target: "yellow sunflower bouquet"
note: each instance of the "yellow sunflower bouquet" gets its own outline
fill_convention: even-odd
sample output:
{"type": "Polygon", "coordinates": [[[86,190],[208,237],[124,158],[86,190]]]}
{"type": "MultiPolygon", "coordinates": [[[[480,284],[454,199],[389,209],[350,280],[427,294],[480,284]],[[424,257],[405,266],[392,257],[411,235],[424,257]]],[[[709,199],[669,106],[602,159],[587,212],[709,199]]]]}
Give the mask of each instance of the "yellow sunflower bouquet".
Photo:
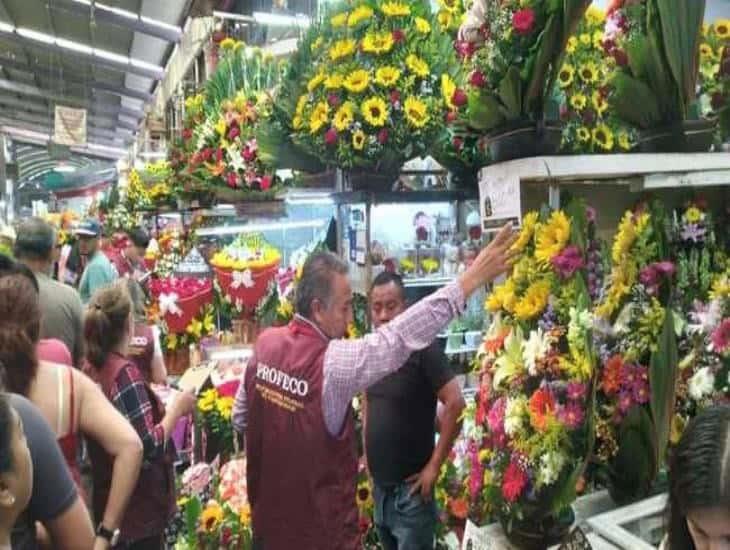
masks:
{"type": "Polygon", "coordinates": [[[294,141],[304,149],[320,158],[323,162],[345,168],[374,168],[382,172],[396,171],[404,161],[427,152],[443,123],[446,107],[441,91],[452,54],[451,42],[432,19],[429,3],[416,0],[398,1],[367,0],[339,5],[331,10],[322,20],[318,38],[309,45],[313,60],[304,77],[291,121],[294,141]]]}

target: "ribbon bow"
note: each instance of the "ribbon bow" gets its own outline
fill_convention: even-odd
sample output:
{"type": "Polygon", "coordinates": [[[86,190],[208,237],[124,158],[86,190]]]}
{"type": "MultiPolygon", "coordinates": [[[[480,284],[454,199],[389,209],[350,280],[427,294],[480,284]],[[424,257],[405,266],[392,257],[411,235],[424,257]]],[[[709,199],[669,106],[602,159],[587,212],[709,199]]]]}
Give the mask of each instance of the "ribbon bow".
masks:
{"type": "Polygon", "coordinates": [[[159,295],[159,301],[160,311],[162,315],[170,314],[180,316],[182,316],[182,310],[178,307],[177,303],[179,298],[176,293],[164,294],[165,293],[159,295]]]}
{"type": "Polygon", "coordinates": [[[254,283],[250,269],[246,269],[245,271],[233,271],[232,276],[233,281],[231,285],[232,288],[237,289],[242,286],[245,288],[252,288],[254,285],[254,283]]]}

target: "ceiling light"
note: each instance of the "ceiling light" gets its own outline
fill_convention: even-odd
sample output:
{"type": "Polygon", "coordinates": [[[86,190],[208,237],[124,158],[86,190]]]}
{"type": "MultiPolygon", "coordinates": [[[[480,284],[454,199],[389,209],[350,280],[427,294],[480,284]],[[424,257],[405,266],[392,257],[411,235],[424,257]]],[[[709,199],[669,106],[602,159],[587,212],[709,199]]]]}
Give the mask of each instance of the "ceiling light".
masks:
{"type": "Polygon", "coordinates": [[[17,27],[16,30],[17,34],[21,36],[48,44],[54,44],[56,38],[52,36],[45,33],[21,27],[17,27]]]}
{"type": "Polygon", "coordinates": [[[268,231],[280,229],[289,229],[318,228],[322,227],[330,221],[329,219],[320,219],[319,220],[292,222],[282,222],[223,226],[204,228],[198,229],[195,233],[199,236],[210,236],[245,233],[268,231]]]}
{"type": "Polygon", "coordinates": [[[76,3],[80,3],[86,5],[91,5],[91,0],[72,0],[76,2],[76,3]]]}
{"type": "Polygon", "coordinates": [[[12,24],[9,24],[5,22],[0,22],[0,31],[7,32],[5,33],[10,33],[14,32],[15,28],[12,24]]]}
{"type": "Polygon", "coordinates": [[[142,68],[152,70],[157,70],[161,69],[161,67],[145,61],[133,58],[131,58],[130,61],[132,65],[142,68]]]}
{"type": "Polygon", "coordinates": [[[117,148],[104,145],[93,143],[87,143],[87,149],[92,150],[101,151],[115,154],[126,155],[128,151],[125,149],[117,148]]]}
{"type": "Polygon", "coordinates": [[[80,52],[88,55],[92,55],[94,49],[88,46],[71,40],[67,40],[62,38],[57,38],[55,41],[58,46],[63,48],[80,52]]]}
{"type": "Polygon", "coordinates": [[[141,15],[140,18],[141,21],[147,24],[153,25],[161,28],[165,28],[171,30],[179,32],[180,31],[180,27],[161,21],[154,19],[141,15]]]}
{"type": "Polygon", "coordinates": [[[76,171],[78,169],[74,166],[65,164],[60,164],[62,165],[57,165],[53,170],[54,172],[63,173],[72,173],[76,171]]]}
{"type": "Polygon", "coordinates": [[[260,12],[254,12],[253,17],[256,22],[263,25],[291,27],[308,27],[310,24],[310,19],[303,15],[299,15],[293,16],[260,12]]]}
{"type": "Polygon", "coordinates": [[[94,4],[94,8],[97,9],[110,12],[125,18],[132,19],[137,19],[137,14],[123,9],[111,6],[106,5],[101,3],[95,2],[94,4]]]}
{"type": "Polygon", "coordinates": [[[124,64],[128,64],[131,60],[126,56],[118,54],[101,49],[95,48],[93,52],[95,56],[112,61],[124,64]]]}

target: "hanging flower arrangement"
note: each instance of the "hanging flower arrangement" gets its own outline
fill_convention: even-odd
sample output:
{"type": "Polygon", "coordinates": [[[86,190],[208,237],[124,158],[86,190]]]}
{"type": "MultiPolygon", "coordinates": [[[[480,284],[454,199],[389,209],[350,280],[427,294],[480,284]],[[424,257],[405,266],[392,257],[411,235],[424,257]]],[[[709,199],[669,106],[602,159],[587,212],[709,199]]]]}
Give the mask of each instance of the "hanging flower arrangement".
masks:
{"type": "Polygon", "coordinates": [[[155,279],[150,282],[150,292],[158,304],[160,316],[165,323],[168,333],[185,333],[190,324],[213,299],[213,285],[211,280],[202,279],[191,277],[171,277],[164,279],[155,279]]]}
{"type": "Polygon", "coordinates": [[[514,245],[520,256],[506,282],[494,288],[486,303],[494,318],[478,354],[480,365],[480,386],[476,400],[475,420],[476,426],[470,445],[469,489],[472,514],[478,517],[498,517],[509,535],[531,523],[536,533],[546,536],[547,524],[563,521],[576,494],[576,484],[583,472],[592,447],[593,386],[595,363],[592,342],[591,302],[586,283],[586,244],[589,234],[585,208],[577,202],[566,209],[541,215],[533,211],[525,217],[518,241],[514,245]]]}
{"type": "Polygon", "coordinates": [[[561,108],[561,117],[566,124],[563,130],[562,148],[573,153],[599,153],[626,152],[630,150],[635,142],[635,136],[629,127],[616,119],[609,107],[610,80],[615,67],[615,59],[606,55],[603,45],[605,18],[605,12],[594,5],[589,7],[575,34],[568,39],[565,56],[557,76],[556,82],[562,99],[561,108]]]}
{"type": "Polygon", "coordinates": [[[699,80],[702,110],[705,116],[717,116],[720,121],[720,140],[724,142],[730,137],[730,19],[718,19],[710,25],[703,25],[700,47],[700,57],[699,80]]]}
{"type": "Polygon", "coordinates": [[[291,122],[295,142],[325,162],[345,168],[375,168],[385,172],[399,169],[404,161],[427,152],[441,126],[445,110],[440,92],[442,79],[448,69],[449,40],[432,22],[428,4],[417,0],[406,1],[346,3],[327,14],[319,30],[319,37],[311,44],[312,62],[306,73],[291,122]]]}

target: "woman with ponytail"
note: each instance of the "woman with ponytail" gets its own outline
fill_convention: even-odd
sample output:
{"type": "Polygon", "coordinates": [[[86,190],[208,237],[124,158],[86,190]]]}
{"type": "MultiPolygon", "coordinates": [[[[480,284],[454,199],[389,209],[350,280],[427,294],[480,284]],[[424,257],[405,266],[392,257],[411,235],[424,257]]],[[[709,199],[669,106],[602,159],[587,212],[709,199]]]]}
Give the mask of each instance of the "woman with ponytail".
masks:
{"type": "MultiPolygon", "coordinates": [[[[39,298],[33,275],[17,265],[0,263],[0,361],[5,367],[5,384],[8,391],[23,395],[36,405],[55,432],[60,446],[76,482],[80,486],[80,477],[76,463],[77,445],[81,435],[105,449],[114,465],[114,474],[109,499],[98,520],[109,529],[117,529],[121,522],[140,469],[142,451],[139,437],[126,420],[108,401],[96,384],[80,371],[70,367],[37,360],[36,350],[39,337],[40,317],[39,298]]],[[[99,549],[109,547],[109,542],[100,536],[93,546],[99,549]]],[[[51,532],[54,548],[66,547],[58,543],[51,532]]],[[[76,542],[76,548],[83,547],[76,542]]]]}
{"type": "Polygon", "coordinates": [[[669,478],[670,483],[668,509],[668,538],[664,547],[668,550],[711,550],[730,547],[730,406],[713,406],[703,411],[688,424],[672,457],[669,478]]]}
{"type": "MultiPolygon", "coordinates": [[[[180,393],[167,411],[149,386],[147,380],[136,364],[128,358],[130,338],[134,331],[132,304],[123,281],[96,292],[89,303],[84,326],[87,360],[86,370],[101,386],[105,395],[130,422],[142,440],[144,451],[144,465],[132,498],[133,504],[127,512],[121,527],[121,538],[127,550],[158,550],[162,548],[164,531],[175,510],[175,488],[173,466],[175,451],[170,437],[177,420],[191,411],[196,400],[191,392],[180,393]]],[[[112,469],[106,453],[98,445],[90,443],[89,447],[94,479],[94,511],[103,509],[108,495],[112,469]]]]}

